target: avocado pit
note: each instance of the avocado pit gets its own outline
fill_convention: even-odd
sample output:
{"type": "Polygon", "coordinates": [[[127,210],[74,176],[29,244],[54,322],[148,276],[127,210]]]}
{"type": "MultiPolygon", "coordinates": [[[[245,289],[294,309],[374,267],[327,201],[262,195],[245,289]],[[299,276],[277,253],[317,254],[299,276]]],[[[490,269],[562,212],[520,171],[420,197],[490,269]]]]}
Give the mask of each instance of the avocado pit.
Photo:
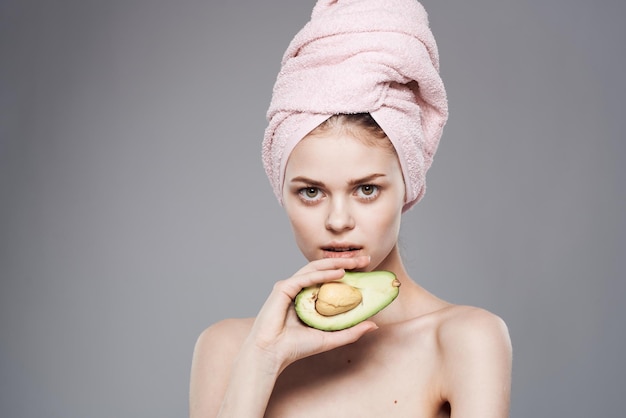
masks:
{"type": "Polygon", "coordinates": [[[337,282],[330,282],[321,285],[317,294],[315,302],[315,310],[320,314],[324,316],[332,316],[352,310],[362,302],[362,294],[358,289],[345,283],[337,282]]]}

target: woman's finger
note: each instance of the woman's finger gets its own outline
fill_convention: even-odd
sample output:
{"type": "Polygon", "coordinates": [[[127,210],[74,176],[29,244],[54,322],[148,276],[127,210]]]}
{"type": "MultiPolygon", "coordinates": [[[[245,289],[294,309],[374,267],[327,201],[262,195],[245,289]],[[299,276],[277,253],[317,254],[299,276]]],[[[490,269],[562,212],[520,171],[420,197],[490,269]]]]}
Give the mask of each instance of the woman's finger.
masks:
{"type": "Polygon", "coordinates": [[[340,269],[334,269],[332,270],[316,270],[305,273],[297,274],[288,279],[277,282],[274,286],[273,292],[276,292],[287,295],[292,301],[303,288],[317,284],[340,279],[344,276],[346,270],[340,269]]]}
{"type": "Polygon", "coordinates": [[[316,260],[310,263],[288,279],[276,282],[272,291],[266,302],[263,311],[269,312],[272,315],[283,315],[297,295],[303,288],[317,284],[340,279],[344,276],[346,269],[359,268],[366,266],[369,262],[369,256],[340,259],[324,259],[316,260]]]}
{"type": "Polygon", "coordinates": [[[361,257],[339,258],[325,258],[312,261],[300,269],[295,275],[302,274],[317,270],[321,270],[340,269],[349,270],[366,267],[370,261],[370,256],[359,256],[361,257]]]}

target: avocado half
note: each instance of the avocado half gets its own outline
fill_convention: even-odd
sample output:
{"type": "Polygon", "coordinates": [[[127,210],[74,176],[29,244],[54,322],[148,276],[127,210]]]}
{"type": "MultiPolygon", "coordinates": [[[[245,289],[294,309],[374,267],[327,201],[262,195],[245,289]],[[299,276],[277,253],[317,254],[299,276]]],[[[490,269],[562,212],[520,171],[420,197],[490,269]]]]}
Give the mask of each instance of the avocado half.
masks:
{"type": "Polygon", "coordinates": [[[320,330],[329,331],[341,330],[355,325],[373,316],[391,303],[398,296],[400,283],[393,272],[386,271],[375,271],[371,272],[346,272],[343,278],[335,282],[330,282],[329,285],[339,283],[344,285],[345,291],[338,291],[321,289],[327,284],[319,284],[302,289],[295,299],[295,310],[300,320],[309,326],[320,330]],[[316,303],[320,304],[317,297],[322,293],[322,297],[331,298],[323,304],[325,305],[333,304],[340,305],[336,311],[346,311],[333,314],[316,307],[316,303]],[[360,300],[354,296],[360,293],[360,300]],[[331,296],[323,296],[328,293],[331,296]],[[320,313],[318,309],[324,313],[320,313]]]}

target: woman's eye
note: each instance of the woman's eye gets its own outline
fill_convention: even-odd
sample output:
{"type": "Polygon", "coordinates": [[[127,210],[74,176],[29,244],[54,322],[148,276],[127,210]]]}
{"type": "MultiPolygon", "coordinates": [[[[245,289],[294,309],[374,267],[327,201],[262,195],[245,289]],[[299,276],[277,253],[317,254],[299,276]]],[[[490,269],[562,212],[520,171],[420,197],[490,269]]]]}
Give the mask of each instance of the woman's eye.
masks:
{"type": "Polygon", "coordinates": [[[321,194],[319,189],[316,187],[307,187],[299,190],[298,194],[306,201],[315,201],[321,198],[321,194]]]}
{"type": "Polygon", "coordinates": [[[377,196],[380,190],[378,186],[372,185],[363,185],[358,187],[357,192],[358,196],[361,197],[368,199],[371,199],[377,196]]]}

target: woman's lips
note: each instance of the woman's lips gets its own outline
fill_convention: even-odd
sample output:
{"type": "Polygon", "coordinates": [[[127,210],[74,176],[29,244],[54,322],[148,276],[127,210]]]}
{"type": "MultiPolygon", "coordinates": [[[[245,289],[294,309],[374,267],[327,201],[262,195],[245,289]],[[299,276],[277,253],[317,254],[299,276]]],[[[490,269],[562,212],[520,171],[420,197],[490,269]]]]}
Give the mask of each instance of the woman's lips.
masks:
{"type": "Polygon", "coordinates": [[[351,247],[326,247],[322,248],[323,256],[325,258],[347,258],[356,257],[361,255],[362,249],[358,247],[354,246],[355,247],[349,246],[351,247]]]}

